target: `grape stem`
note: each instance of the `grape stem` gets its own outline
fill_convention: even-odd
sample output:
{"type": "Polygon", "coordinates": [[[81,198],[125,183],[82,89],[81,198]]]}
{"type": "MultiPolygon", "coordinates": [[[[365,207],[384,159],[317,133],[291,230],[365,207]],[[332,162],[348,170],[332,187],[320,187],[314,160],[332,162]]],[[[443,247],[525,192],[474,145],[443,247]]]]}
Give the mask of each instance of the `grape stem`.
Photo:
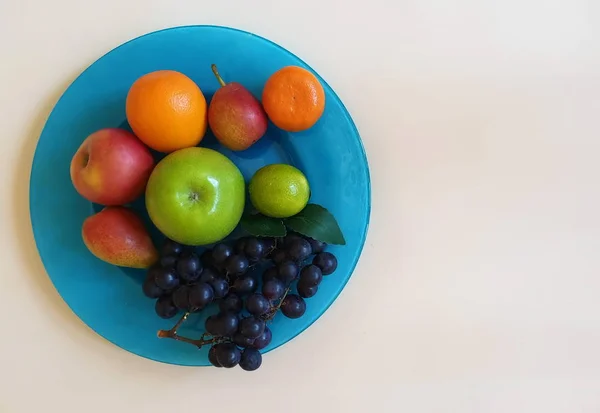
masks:
{"type": "Polygon", "coordinates": [[[280,309],[281,306],[284,300],[290,291],[292,286],[288,286],[283,295],[276,306],[275,306],[267,313],[260,317],[262,319],[266,321],[271,321],[280,309]]]}
{"type": "Polygon", "coordinates": [[[197,346],[199,349],[206,345],[210,345],[218,343],[224,341],[224,338],[218,337],[206,338],[211,336],[204,332],[200,338],[201,339],[194,339],[187,337],[179,335],[177,331],[185,321],[186,321],[190,314],[189,312],[186,312],[171,329],[167,330],[159,330],[157,334],[158,338],[168,338],[187,343],[197,346]]]}

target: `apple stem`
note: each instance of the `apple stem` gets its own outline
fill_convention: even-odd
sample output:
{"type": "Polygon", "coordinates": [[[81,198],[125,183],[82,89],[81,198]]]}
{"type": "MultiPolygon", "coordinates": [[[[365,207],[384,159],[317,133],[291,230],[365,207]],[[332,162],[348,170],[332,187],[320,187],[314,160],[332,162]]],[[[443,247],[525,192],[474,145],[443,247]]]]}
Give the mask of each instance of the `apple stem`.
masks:
{"type": "Polygon", "coordinates": [[[219,83],[221,87],[225,86],[226,84],[220,75],[215,64],[212,64],[211,67],[212,70],[219,83]]]}

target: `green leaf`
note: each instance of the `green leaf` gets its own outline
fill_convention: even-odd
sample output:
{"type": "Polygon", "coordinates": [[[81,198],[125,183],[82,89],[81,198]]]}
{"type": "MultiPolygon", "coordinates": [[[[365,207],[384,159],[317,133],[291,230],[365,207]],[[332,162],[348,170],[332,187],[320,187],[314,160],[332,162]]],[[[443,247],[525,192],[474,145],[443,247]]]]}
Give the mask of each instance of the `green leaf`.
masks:
{"type": "Polygon", "coordinates": [[[329,244],[342,245],[346,244],[343,234],[335,218],[328,210],[321,206],[316,204],[308,204],[300,213],[285,220],[285,224],[292,230],[309,237],[329,244]]]}
{"type": "Polygon", "coordinates": [[[283,237],[287,234],[286,228],[281,219],[268,217],[258,213],[259,214],[252,214],[243,216],[241,220],[241,225],[244,230],[252,235],[263,237],[283,237]]]}

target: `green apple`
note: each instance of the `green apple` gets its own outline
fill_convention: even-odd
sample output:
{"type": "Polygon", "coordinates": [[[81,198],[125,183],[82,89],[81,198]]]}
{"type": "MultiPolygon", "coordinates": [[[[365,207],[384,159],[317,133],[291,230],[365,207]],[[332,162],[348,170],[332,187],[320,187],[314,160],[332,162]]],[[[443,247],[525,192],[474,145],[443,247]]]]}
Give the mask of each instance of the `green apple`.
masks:
{"type": "Polygon", "coordinates": [[[220,153],[208,148],[193,147],[179,150],[168,155],[157,164],[149,179],[146,190],[146,207],[150,218],[155,225],[165,236],[185,245],[205,245],[220,241],[232,232],[240,221],[244,209],[245,199],[245,183],[242,174],[233,162],[220,153]]]}

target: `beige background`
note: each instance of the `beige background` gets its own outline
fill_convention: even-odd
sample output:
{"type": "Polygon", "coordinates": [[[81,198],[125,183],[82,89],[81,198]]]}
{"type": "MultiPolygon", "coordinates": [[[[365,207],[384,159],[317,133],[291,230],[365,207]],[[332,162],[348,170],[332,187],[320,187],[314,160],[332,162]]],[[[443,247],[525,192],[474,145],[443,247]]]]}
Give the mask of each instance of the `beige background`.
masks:
{"type": "Polygon", "coordinates": [[[177,1],[151,0],[0,0],[0,172],[1,180],[0,413],[140,411],[301,412],[600,412],[600,213],[599,179],[600,47],[600,3],[592,0],[475,0],[433,1],[429,0],[177,1]],[[154,363],[127,353],[94,334],[69,311],[48,280],[34,247],[28,216],[28,177],[35,145],[47,114],[71,80],[96,58],[128,39],[167,26],[200,23],[229,25],[267,36],[305,59],[330,83],[346,104],[360,129],[371,165],[373,192],[372,223],[364,254],[350,283],[330,310],[303,335],[265,357],[264,367],[254,374],[205,368],[184,368],[154,363]]]}

